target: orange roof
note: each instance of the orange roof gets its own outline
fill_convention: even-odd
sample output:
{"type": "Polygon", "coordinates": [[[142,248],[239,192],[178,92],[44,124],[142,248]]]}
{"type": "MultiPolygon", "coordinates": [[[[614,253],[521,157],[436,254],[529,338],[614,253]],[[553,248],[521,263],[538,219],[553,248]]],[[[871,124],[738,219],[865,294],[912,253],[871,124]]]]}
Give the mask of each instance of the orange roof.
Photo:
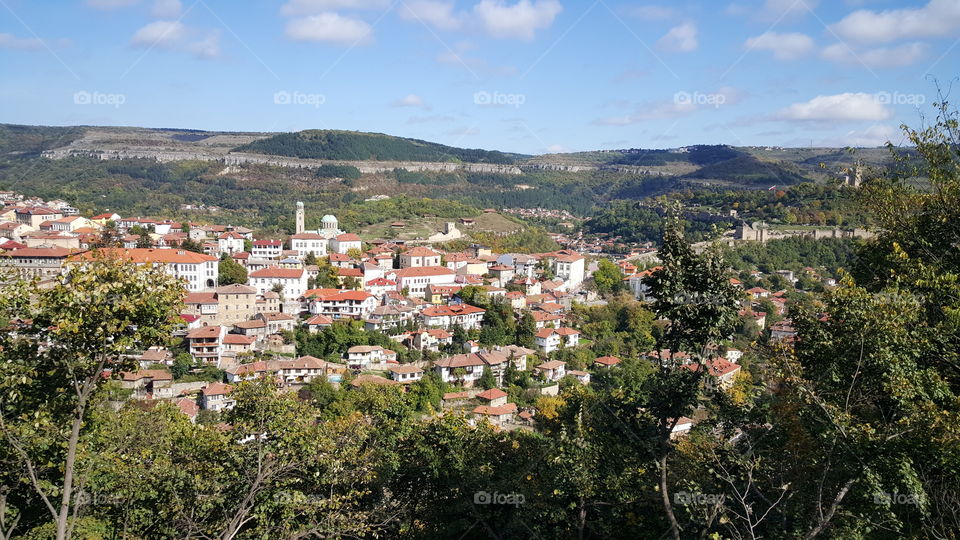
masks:
{"type": "Polygon", "coordinates": [[[419,277],[428,276],[449,275],[453,275],[456,273],[445,266],[424,266],[422,267],[416,267],[400,269],[389,272],[399,277],[419,277]]]}
{"type": "Polygon", "coordinates": [[[402,254],[409,256],[421,257],[422,256],[438,256],[441,254],[431,249],[423,246],[420,246],[409,249],[402,254]]]}
{"type": "Polygon", "coordinates": [[[460,305],[438,306],[434,306],[425,308],[421,311],[424,315],[432,317],[466,315],[480,313],[486,313],[484,309],[467,304],[458,304],[460,305]]]}
{"type": "Polygon", "coordinates": [[[508,394],[502,390],[495,388],[484,391],[475,397],[485,400],[490,401],[504,397],[506,397],[508,394]]]}
{"type": "Polygon", "coordinates": [[[362,302],[372,297],[372,295],[363,291],[347,290],[345,291],[338,291],[337,293],[324,296],[319,296],[315,299],[322,302],[341,301],[353,301],[362,302]]]}
{"type": "Polygon", "coordinates": [[[219,383],[211,383],[203,388],[202,391],[205,396],[216,395],[223,395],[229,393],[234,388],[230,385],[219,383]]]}
{"type": "Polygon", "coordinates": [[[304,273],[304,269],[299,269],[283,268],[272,266],[249,273],[249,277],[256,278],[268,278],[298,279],[303,277],[304,273]]]}
{"type": "Polygon", "coordinates": [[[200,264],[219,260],[213,256],[186,250],[170,249],[138,248],[125,249],[121,248],[101,248],[101,249],[77,254],[73,259],[78,260],[92,260],[96,251],[108,256],[131,261],[135,263],[180,264],[200,264]]]}
{"type": "Polygon", "coordinates": [[[604,357],[599,357],[594,360],[595,363],[603,365],[610,366],[620,363],[622,360],[615,356],[602,356],[604,357]]]}
{"type": "Polygon", "coordinates": [[[255,342],[255,338],[250,336],[246,336],[238,334],[227,334],[224,336],[223,343],[225,344],[246,345],[250,345],[255,342]]]}
{"type": "Polygon", "coordinates": [[[351,233],[345,233],[335,237],[334,239],[339,242],[360,242],[361,238],[357,234],[351,233]]]}
{"type": "Polygon", "coordinates": [[[221,327],[219,326],[206,326],[192,330],[185,336],[188,338],[194,339],[197,338],[219,337],[221,327]]]}
{"type": "Polygon", "coordinates": [[[507,403],[500,406],[494,407],[483,405],[478,406],[472,411],[474,414],[478,414],[490,416],[499,416],[507,414],[512,414],[517,412],[517,405],[514,403],[507,403]]]}

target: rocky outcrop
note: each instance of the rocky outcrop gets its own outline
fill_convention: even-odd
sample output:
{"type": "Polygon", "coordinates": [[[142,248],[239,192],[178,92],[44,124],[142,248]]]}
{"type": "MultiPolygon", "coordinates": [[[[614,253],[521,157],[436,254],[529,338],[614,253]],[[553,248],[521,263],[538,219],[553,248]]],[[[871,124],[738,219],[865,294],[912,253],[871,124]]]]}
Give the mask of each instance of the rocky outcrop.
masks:
{"type": "Polygon", "coordinates": [[[351,161],[306,159],[247,153],[223,153],[205,152],[143,149],[129,149],[107,150],[72,148],[68,147],[43,152],[43,156],[52,159],[62,159],[73,156],[91,157],[103,160],[150,159],[160,162],[169,162],[193,160],[222,162],[228,167],[248,164],[273,166],[289,168],[317,168],[325,164],[354,166],[365,174],[386,173],[398,168],[413,172],[455,172],[459,171],[516,175],[522,174],[521,168],[513,165],[474,163],[386,161],[351,161]]]}

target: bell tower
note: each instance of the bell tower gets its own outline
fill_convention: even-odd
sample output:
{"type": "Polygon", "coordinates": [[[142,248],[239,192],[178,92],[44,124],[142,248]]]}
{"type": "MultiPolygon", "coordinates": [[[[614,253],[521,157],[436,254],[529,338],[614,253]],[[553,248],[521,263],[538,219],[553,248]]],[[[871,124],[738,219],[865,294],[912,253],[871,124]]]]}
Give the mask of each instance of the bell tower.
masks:
{"type": "Polygon", "coordinates": [[[305,216],[304,205],[302,202],[298,201],[296,204],[296,209],[295,222],[296,234],[300,234],[304,232],[304,220],[305,216]]]}

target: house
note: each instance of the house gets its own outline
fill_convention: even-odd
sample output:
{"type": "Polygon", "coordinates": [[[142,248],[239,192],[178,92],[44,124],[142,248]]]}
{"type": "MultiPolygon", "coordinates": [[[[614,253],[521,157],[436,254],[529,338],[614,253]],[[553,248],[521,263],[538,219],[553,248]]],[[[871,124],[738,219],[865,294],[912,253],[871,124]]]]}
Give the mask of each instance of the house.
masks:
{"type": "Polygon", "coordinates": [[[134,372],[122,372],[120,375],[120,384],[122,388],[131,389],[134,391],[133,397],[140,399],[166,399],[175,397],[173,389],[173,377],[171,373],[165,370],[155,369],[146,369],[134,372]]]}
{"type": "Polygon", "coordinates": [[[473,413],[479,417],[484,417],[493,424],[500,425],[511,422],[514,415],[517,411],[517,405],[514,403],[507,403],[497,407],[493,407],[485,405],[480,405],[473,409],[473,413]]]}
{"type": "MultiPolygon", "coordinates": [[[[717,389],[726,390],[733,386],[735,380],[742,367],[722,357],[713,357],[703,362],[702,366],[706,366],[708,376],[704,381],[704,386],[710,389],[717,389]]],[[[696,372],[702,370],[701,363],[691,362],[682,365],[679,367],[696,372]]]]}
{"type": "Polygon", "coordinates": [[[566,374],[575,377],[581,384],[589,384],[591,379],[591,375],[588,371],[574,370],[568,370],[566,374]]]}
{"type": "Polygon", "coordinates": [[[283,249],[281,240],[256,240],[252,242],[251,256],[254,258],[271,259],[280,257],[283,249]]]}
{"type": "Polygon", "coordinates": [[[331,374],[340,373],[346,370],[346,366],[326,361],[310,356],[303,356],[295,359],[289,359],[253,362],[248,364],[242,364],[226,370],[227,380],[232,383],[270,376],[274,377],[281,383],[287,385],[309,383],[316,377],[326,377],[331,374]]]}
{"type": "Polygon", "coordinates": [[[37,278],[41,280],[46,280],[60,275],[68,258],[74,251],[64,248],[55,247],[53,248],[24,248],[3,252],[0,256],[0,268],[8,268],[18,276],[26,280],[37,278]]]}
{"type": "Polygon", "coordinates": [[[552,262],[554,274],[565,282],[570,289],[575,288],[582,284],[584,278],[585,258],[577,252],[570,250],[561,250],[545,256],[552,262]]]}
{"type": "Polygon", "coordinates": [[[287,299],[297,299],[304,295],[307,289],[307,282],[306,271],[301,269],[282,268],[278,266],[273,266],[252,272],[248,276],[248,282],[250,286],[256,289],[258,294],[262,295],[273,290],[275,286],[282,286],[282,296],[287,299]]]}
{"type": "Polygon", "coordinates": [[[400,269],[407,268],[432,266],[436,267],[441,265],[441,254],[427,247],[419,246],[410,249],[400,254],[400,269]]]}
{"type": "Polygon", "coordinates": [[[351,233],[345,233],[333,237],[329,242],[330,251],[335,253],[346,254],[353,249],[360,251],[362,247],[362,243],[361,239],[358,235],[351,233]]]}
{"type": "Polygon", "coordinates": [[[748,294],[754,299],[766,298],[770,295],[770,291],[761,287],[754,287],[745,291],[748,294]]]}
{"type": "Polygon", "coordinates": [[[301,259],[307,256],[308,253],[312,253],[317,257],[325,257],[327,253],[328,239],[320,234],[314,233],[303,233],[293,234],[290,238],[290,245],[291,249],[296,251],[301,259]]]}
{"type": "Polygon", "coordinates": [[[333,322],[331,318],[321,314],[317,314],[307,319],[304,324],[310,333],[316,333],[332,326],[333,322]]]}
{"type": "MultiPolygon", "coordinates": [[[[153,265],[162,266],[168,274],[185,281],[185,286],[188,291],[198,291],[216,287],[218,280],[219,272],[218,259],[212,256],[185,250],[171,249],[137,248],[132,249],[114,248],[103,248],[98,251],[104,255],[131,262],[141,265],[153,265]]],[[[71,257],[68,262],[81,264],[92,259],[96,255],[92,252],[83,252],[71,257]]]]}
{"type": "Polygon", "coordinates": [[[217,239],[218,243],[219,251],[230,255],[244,251],[244,244],[245,240],[244,236],[232,231],[220,233],[217,239]]]}
{"type": "Polygon", "coordinates": [[[408,296],[423,298],[428,285],[454,285],[456,276],[455,272],[446,267],[438,266],[426,266],[424,267],[414,267],[388,271],[386,277],[396,282],[398,291],[406,290],[408,296]]]}
{"type": "Polygon", "coordinates": [[[367,316],[364,322],[365,330],[372,331],[387,332],[393,329],[401,326],[413,320],[416,313],[415,308],[407,306],[397,305],[385,305],[374,308],[367,316]]]}
{"type": "Polygon", "coordinates": [[[39,230],[41,224],[46,221],[55,220],[65,217],[61,212],[47,208],[37,206],[35,207],[20,207],[15,210],[15,218],[18,223],[29,226],[35,230],[39,230]]]}
{"type": "Polygon", "coordinates": [[[739,310],[739,315],[748,321],[752,321],[758,328],[761,332],[765,328],[766,318],[766,312],[755,312],[751,310],[739,310]]]}
{"type": "Polygon", "coordinates": [[[195,422],[200,409],[200,408],[195,399],[184,397],[175,401],[174,404],[181,412],[189,418],[191,422],[195,422]]]}
{"type": "Polygon", "coordinates": [[[793,323],[791,319],[785,319],[773,324],[770,328],[770,340],[789,340],[795,338],[797,332],[793,326],[793,323]]]}
{"type": "Polygon", "coordinates": [[[421,311],[422,322],[425,327],[438,327],[450,330],[455,326],[460,326],[466,330],[475,329],[479,329],[486,310],[478,307],[467,304],[454,304],[456,305],[438,306],[432,306],[425,308],[421,311]]]}
{"type": "Polygon", "coordinates": [[[454,383],[459,382],[468,387],[473,385],[475,381],[479,379],[487,365],[477,354],[459,354],[440,359],[434,363],[434,370],[438,372],[444,382],[449,383],[454,383]]]}
{"type": "Polygon", "coordinates": [[[359,345],[350,347],[347,352],[348,365],[350,369],[361,370],[366,369],[370,364],[377,363],[385,363],[392,359],[396,360],[396,352],[377,346],[359,345]]]}
{"type": "Polygon", "coordinates": [[[428,329],[409,333],[404,341],[409,348],[423,351],[424,350],[438,351],[441,346],[452,344],[452,334],[446,330],[440,329],[428,329]]]}
{"type": "Polygon", "coordinates": [[[506,404],[507,400],[508,394],[502,390],[497,388],[493,388],[480,393],[476,397],[490,407],[498,407],[506,404]]]}
{"type": "Polygon", "coordinates": [[[605,368],[609,368],[614,366],[620,363],[621,359],[615,356],[603,356],[595,359],[594,362],[598,367],[605,368]]]}
{"type": "Polygon", "coordinates": [[[228,333],[224,336],[222,341],[224,353],[231,353],[235,356],[240,354],[249,353],[254,351],[254,345],[256,342],[256,338],[252,336],[247,336],[239,334],[228,333]]]}
{"type": "Polygon", "coordinates": [[[535,338],[537,347],[545,354],[552,352],[561,348],[574,347],[578,345],[580,332],[571,328],[563,327],[561,328],[545,328],[541,329],[536,333],[535,338]]]}
{"type": "Polygon", "coordinates": [[[201,327],[189,332],[185,337],[188,343],[188,349],[190,353],[196,361],[211,363],[219,365],[224,351],[222,341],[226,333],[226,327],[215,325],[201,327]]]}
{"type": "Polygon", "coordinates": [[[389,291],[397,291],[397,286],[396,282],[382,277],[369,280],[364,283],[363,288],[365,291],[375,296],[380,297],[384,295],[389,291]]]}
{"type": "Polygon", "coordinates": [[[547,328],[549,326],[557,327],[561,326],[564,317],[561,315],[547,313],[539,310],[533,310],[531,313],[534,319],[536,327],[539,329],[547,328]]]}
{"type": "Polygon", "coordinates": [[[203,388],[201,392],[201,407],[206,410],[219,411],[232,409],[236,403],[230,396],[233,387],[229,385],[221,383],[211,383],[203,388]]]}
{"type": "Polygon", "coordinates": [[[694,425],[694,421],[687,417],[681,417],[676,423],[670,435],[670,439],[674,440],[684,436],[688,435],[694,425]]]}
{"type": "Polygon", "coordinates": [[[426,371],[422,368],[412,364],[402,364],[388,367],[392,378],[395,381],[406,384],[421,380],[426,371]]]}
{"type": "Polygon", "coordinates": [[[309,295],[309,313],[324,315],[335,320],[345,318],[362,319],[372,312],[377,304],[376,297],[366,292],[349,290],[336,290],[332,293],[309,295]]]}
{"type": "Polygon", "coordinates": [[[254,316],[254,320],[262,320],[265,324],[265,332],[268,334],[274,334],[286,331],[293,331],[296,326],[296,318],[290,314],[274,312],[274,313],[264,312],[266,313],[259,313],[254,316]]]}
{"type": "Polygon", "coordinates": [[[565,368],[566,363],[558,360],[552,360],[541,364],[538,366],[534,367],[534,371],[543,376],[548,381],[558,381],[564,377],[566,373],[565,368]]]}

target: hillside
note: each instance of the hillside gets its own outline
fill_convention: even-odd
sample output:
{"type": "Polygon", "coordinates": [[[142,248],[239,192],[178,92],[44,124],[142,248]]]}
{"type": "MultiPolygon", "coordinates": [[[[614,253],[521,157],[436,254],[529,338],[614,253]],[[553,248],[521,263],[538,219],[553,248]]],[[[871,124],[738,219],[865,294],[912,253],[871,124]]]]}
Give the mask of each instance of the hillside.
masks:
{"type": "Polygon", "coordinates": [[[404,161],[427,162],[457,162],[503,164],[512,164],[526,156],[486,150],[457,148],[415,139],[396,137],[383,134],[333,130],[309,130],[295,133],[285,133],[262,139],[237,147],[235,151],[300,158],[348,161],[404,161]]]}

